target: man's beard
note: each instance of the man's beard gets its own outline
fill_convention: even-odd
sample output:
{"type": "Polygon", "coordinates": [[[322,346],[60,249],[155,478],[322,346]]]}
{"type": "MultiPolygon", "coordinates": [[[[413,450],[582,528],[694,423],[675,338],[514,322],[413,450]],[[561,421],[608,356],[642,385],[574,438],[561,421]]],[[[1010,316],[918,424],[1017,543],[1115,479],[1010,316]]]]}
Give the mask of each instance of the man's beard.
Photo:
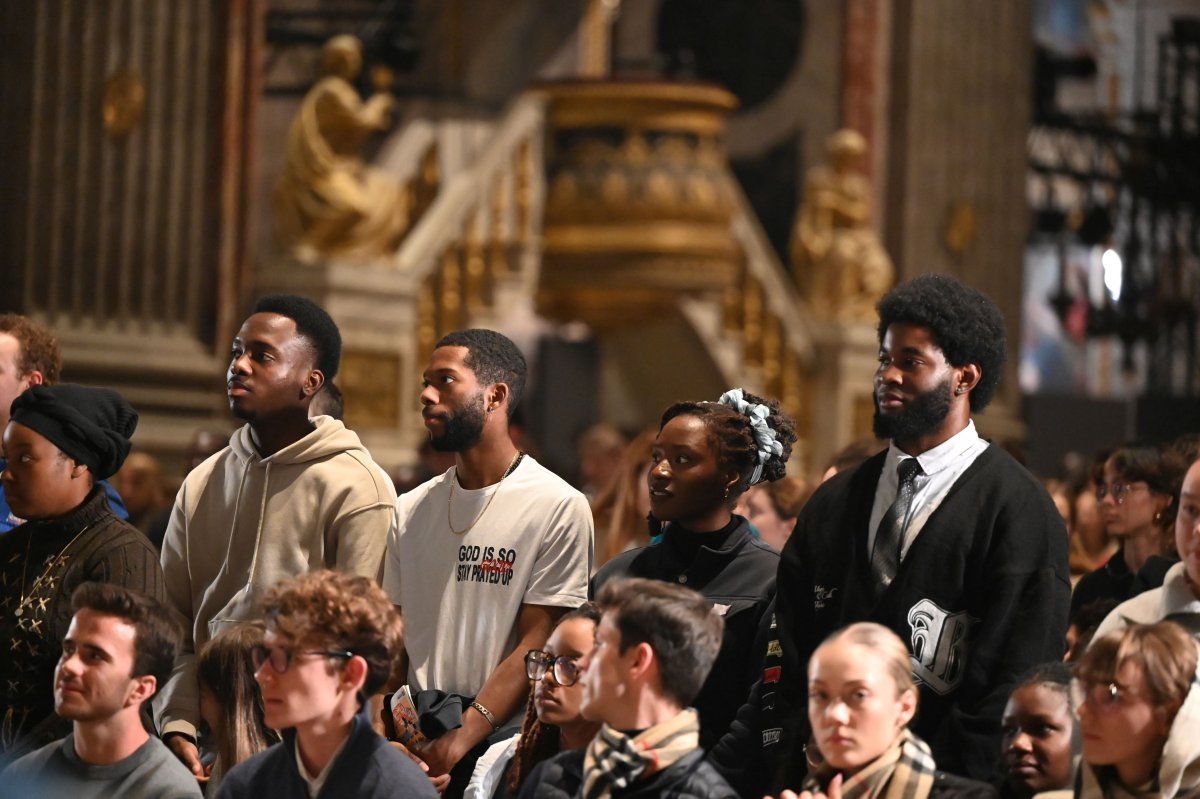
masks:
{"type": "Polygon", "coordinates": [[[919,439],[937,430],[950,413],[952,396],[951,381],[948,376],[943,382],[930,391],[920,394],[904,405],[898,413],[887,415],[881,414],[877,395],[874,399],[875,409],[873,424],[873,432],[877,438],[909,442],[919,439]]]}
{"type": "Polygon", "coordinates": [[[461,452],[473,446],[482,438],[485,420],[483,393],[481,391],[456,413],[443,416],[443,430],[440,436],[430,435],[430,445],[436,452],[461,452]]]}

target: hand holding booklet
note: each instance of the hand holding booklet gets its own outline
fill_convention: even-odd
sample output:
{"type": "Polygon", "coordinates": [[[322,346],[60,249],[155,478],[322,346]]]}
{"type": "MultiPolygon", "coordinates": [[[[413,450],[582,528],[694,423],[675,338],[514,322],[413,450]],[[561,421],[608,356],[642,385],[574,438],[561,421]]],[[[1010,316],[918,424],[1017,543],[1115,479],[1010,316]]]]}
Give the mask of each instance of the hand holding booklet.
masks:
{"type": "Polygon", "coordinates": [[[390,718],[391,724],[388,733],[389,739],[399,742],[410,749],[429,740],[420,729],[418,713],[409,686],[404,684],[399,690],[385,697],[386,718],[390,718]]]}

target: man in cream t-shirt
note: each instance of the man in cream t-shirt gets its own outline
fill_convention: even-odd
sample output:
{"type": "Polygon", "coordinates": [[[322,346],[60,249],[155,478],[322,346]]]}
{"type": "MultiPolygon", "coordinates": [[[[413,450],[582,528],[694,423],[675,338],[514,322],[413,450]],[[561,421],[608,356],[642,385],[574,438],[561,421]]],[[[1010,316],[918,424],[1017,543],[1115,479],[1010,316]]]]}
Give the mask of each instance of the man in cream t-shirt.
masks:
{"type": "Polygon", "coordinates": [[[489,734],[514,718],[529,691],[522,658],[529,649],[541,649],[558,617],[585,602],[592,561],[593,520],[584,496],[515,447],[508,432],[509,416],[520,398],[527,372],[524,359],[512,341],[491,330],[453,332],[439,341],[424,375],[423,414],[435,450],[456,453],[456,466],[399,498],[385,558],[383,586],[404,615],[407,677],[412,691],[435,689],[474,698],[464,709],[462,724],[415,752],[427,763],[431,777],[452,776],[446,797],[460,796],[489,734]]]}

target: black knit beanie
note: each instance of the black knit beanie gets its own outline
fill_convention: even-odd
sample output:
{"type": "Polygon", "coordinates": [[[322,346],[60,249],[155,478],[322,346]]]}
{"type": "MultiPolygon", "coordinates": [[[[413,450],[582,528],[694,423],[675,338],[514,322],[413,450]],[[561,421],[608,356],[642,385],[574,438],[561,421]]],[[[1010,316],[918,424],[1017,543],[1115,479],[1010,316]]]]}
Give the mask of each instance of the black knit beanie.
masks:
{"type": "Polygon", "coordinates": [[[123,463],[131,448],[130,437],[137,426],[138,414],[120,394],[111,389],[86,387],[74,384],[59,384],[51,386],[41,385],[32,386],[14,400],[11,407],[11,419],[39,433],[74,460],[87,466],[95,479],[104,479],[115,473],[123,463]]]}

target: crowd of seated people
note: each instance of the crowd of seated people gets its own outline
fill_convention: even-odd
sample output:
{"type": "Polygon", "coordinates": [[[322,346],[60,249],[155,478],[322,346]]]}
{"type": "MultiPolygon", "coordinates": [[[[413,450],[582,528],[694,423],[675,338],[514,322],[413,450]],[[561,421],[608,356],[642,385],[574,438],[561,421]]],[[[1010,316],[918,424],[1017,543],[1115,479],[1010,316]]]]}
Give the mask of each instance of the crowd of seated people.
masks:
{"type": "Polygon", "coordinates": [[[342,416],[335,383],[341,344],[336,325],[315,302],[284,294],[260,299],[233,341],[226,399],[243,426],[192,463],[169,509],[160,503],[161,474],[146,456],[127,461],[138,414],[115,390],[60,384],[53,337],[32,323],[0,317],[0,380],[5,408],[2,497],[12,528],[0,534],[0,627],[11,648],[0,668],[0,797],[472,797],[891,799],[1063,796],[1114,799],[1200,799],[1200,453],[1195,435],[1162,444],[1116,442],[1045,487],[1009,454],[977,435],[972,417],[989,401],[1003,362],[1002,324],[987,298],[949,278],[930,276],[901,285],[880,303],[880,363],[875,376],[876,436],[841,455],[821,480],[786,474],[797,430],[775,400],[740,389],[670,405],[655,426],[628,445],[611,429],[583,436],[602,464],[586,470],[587,495],[535,461],[511,427],[527,374],[520,350],[494,330],[459,330],[436,343],[419,393],[430,450],[445,457],[446,469],[400,495],[342,416]]]}

